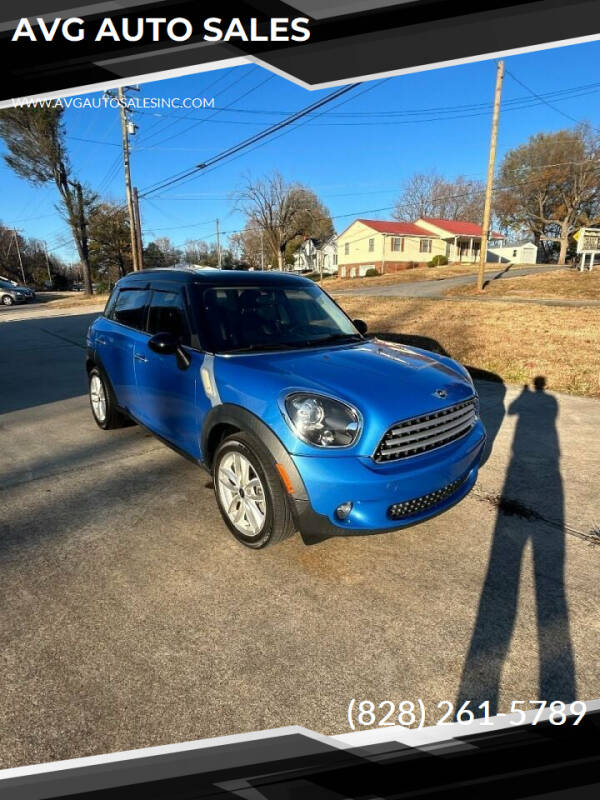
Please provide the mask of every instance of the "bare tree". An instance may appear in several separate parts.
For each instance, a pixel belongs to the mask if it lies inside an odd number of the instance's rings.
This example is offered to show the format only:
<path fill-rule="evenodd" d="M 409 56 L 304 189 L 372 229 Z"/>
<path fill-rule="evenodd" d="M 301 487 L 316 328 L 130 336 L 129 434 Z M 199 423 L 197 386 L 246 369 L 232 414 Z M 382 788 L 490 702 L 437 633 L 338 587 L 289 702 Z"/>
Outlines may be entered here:
<path fill-rule="evenodd" d="M 169 237 L 165 236 L 161 237 L 157 237 L 154 241 L 154 243 L 162 255 L 164 263 L 164 266 L 172 266 L 180 261 L 182 257 L 182 252 L 176 247 L 172 243 Z"/>
<path fill-rule="evenodd" d="M 415 173 L 405 182 L 393 213 L 394 218 L 403 221 L 414 221 L 421 217 L 430 217 L 454 220 L 481 221 L 483 214 L 483 203 L 485 187 L 481 181 L 468 179 L 463 176 L 459 176 L 453 180 L 446 179 L 435 172 Z"/>
<path fill-rule="evenodd" d="M 600 136 L 586 124 L 549 134 L 535 134 L 524 144 L 508 152 L 500 167 L 495 207 L 501 223 L 513 229 L 529 231 L 536 244 L 555 241 L 559 245 L 558 264 L 565 264 L 570 238 L 579 227 L 597 224 L 600 220 Z"/>
<path fill-rule="evenodd" d="M 294 244 L 298 244 L 307 236 L 323 239 L 332 235 L 334 229 L 329 211 L 321 202 L 313 191 L 298 183 L 286 183 L 280 173 L 276 171 L 264 178 L 256 180 L 247 177 L 245 184 L 236 196 L 236 208 L 246 214 L 249 227 L 263 232 L 265 246 L 276 255 L 278 268 L 283 269 L 286 258 Z"/>
<path fill-rule="evenodd" d="M 88 215 L 96 200 L 96 195 L 73 176 L 66 150 L 64 128 L 62 120 L 63 108 L 59 106 L 45 107 L 24 107 L 0 110 L 0 135 L 6 143 L 9 153 L 4 156 L 6 163 L 19 175 L 32 184 L 39 185 L 53 181 L 57 188 L 61 199 L 60 210 L 70 227 L 82 265 L 84 292 L 91 294 L 91 274 L 88 233 Z"/>
<path fill-rule="evenodd" d="M 209 265 L 210 253 L 211 249 L 205 240 L 191 239 L 185 242 L 183 249 L 183 256 L 186 263 L 202 265 Z"/>

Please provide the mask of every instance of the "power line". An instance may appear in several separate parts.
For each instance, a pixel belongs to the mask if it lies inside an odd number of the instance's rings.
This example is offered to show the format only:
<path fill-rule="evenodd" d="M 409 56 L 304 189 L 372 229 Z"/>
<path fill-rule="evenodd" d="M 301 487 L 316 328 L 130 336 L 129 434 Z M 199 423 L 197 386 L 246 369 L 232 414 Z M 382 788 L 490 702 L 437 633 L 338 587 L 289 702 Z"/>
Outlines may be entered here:
<path fill-rule="evenodd" d="M 312 121 L 313 117 L 301 115 L 305 117 L 297 124 L 292 127 L 287 127 L 276 135 L 271 138 L 259 141 L 250 148 L 249 153 L 268 143 L 273 141 L 288 133 L 292 130 L 296 130 L 303 125 Z M 355 94 L 348 98 L 343 99 L 341 102 L 334 105 L 335 109 L 367 92 L 379 87 L 391 79 L 390 77 L 376 83 L 371 83 Z M 185 183 L 198 177 L 198 173 L 194 173 L 187 176 L 182 176 L 181 181 Z M 200 174 L 205 175 L 218 167 L 218 164 L 204 171 Z M 225 156 L 231 160 L 241 157 L 244 153 L 238 153 L 237 155 Z M 329 112 L 330 109 L 326 109 L 315 116 L 320 116 Z M 284 127 L 283 122 L 280 127 Z M 256 139 L 261 138 L 257 135 Z"/>
<path fill-rule="evenodd" d="M 486 113 L 492 110 L 492 103 L 487 103 L 462 104 L 414 109 L 377 111 L 378 118 L 412 115 L 425 115 L 445 113 L 453 113 L 459 111 L 470 111 L 481 109 Z M 593 83 L 537 94 L 535 99 L 543 103 L 546 99 L 567 100 L 580 96 L 582 94 L 594 93 L 600 90 L 600 82 Z M 289 116 L 294 111 L 286 110 L 237 108 L 231 109 L 227 106 L 215 110 L 235 114 L 255 115 L 260 114 L 282 116 Z M 166 114 L 162 115 L 158 112 L 144 111 L 136 108 L 134 113 L 151 116 L 160 116 L 164 118 L 201 119 L 193 114 Z M 350 112 L 328 113 L 333 118 L 347 118 L 372 117 L 373 111 L 354 111 Z M 504 100 L 503 107 L 522 104 L 532 105 L 530 100 L 525 96 Z M 531 90 L 527 90 L 531 95 Z"/>
<path fill-rule="evenodd" d="M 169 179 L 165 179 L 143 190 L 140 196 L 142 197 L 167 187 L 236 153 L 288 126 L 315 110 L 329 103 L 355 88 L 359 84 L 352 84 L 336 90 L 325 97 L 300 110 L 284 120 L 233 146 L 212 157 L 206 161 L 180 173 Z"/>
<path fill-rule="evenodd" d="M 159 141 L 153 145 L 153 148 L 158 147 L 166 142 L 171 140 L 177 136 L 182 136 L 200 124 L 213 120 L 214 117 L 226 110 L 231 108 L 235 103 L 244 98 L 264 85 L 273 79 L 274 75 L 270 75 L 237 97 L 227 106 L 224 109 L 215 111 L 214 113 L 206 118 L 198 120 L 190 126 L 179 132 Z"/>
<path fill-rule="evenodd" d="M 582 124 L 582 121 L 577 119 L 574 117 L 558 108 L 542 96 L 538 94 L 516 77 L 510 70 L 506 70 L 507 74 L 518 84 L 533 96 L 557 113 L 569 120 L 578 124 Z"/>
<path fill-rule="evenodd" d="M 259 67 L 253 67 L 251 70 L 241 75 L 235 72 L 232 79 L 221 92 L 226 92 L 231 88 L 250 75 L 254 74 Z M 150 135 L 142 136 L 139 143 L 142 144 L 147 141 L 148 138 L 152 138 L 158 135 L 162 135 L 167 130 L 177 123 L 177 119 L 172 119 L 167 125 L 151 134 Z M 232 78 L 231 74 L 226 71 L 218 78 L 209 84 L 203 91 L 207 92 L 219 83 L 226 78 Z"/>

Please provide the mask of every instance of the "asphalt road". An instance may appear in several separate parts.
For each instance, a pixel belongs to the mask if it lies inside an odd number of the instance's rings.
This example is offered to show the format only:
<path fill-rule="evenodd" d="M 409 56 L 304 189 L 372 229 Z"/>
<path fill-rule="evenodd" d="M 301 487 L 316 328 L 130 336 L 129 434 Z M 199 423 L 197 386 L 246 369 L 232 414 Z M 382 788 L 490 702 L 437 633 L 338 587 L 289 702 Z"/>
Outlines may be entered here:
<path fill-rule="evenodd" d="M 421 281 L 405 281 L 390 285 L 343 289 L 332 292 L 333 295 L 348 293 L 374 296 L 397 297 L 442 298 L 446 290 L 456 287 L 469 285 L 477 283 L 477 278 L 475 274 Z M 562 268 L 555 265 L 543 265 L 545 266 L 523 268 L 513 267 L 499 267 L 485 272 L 485 281 L 495 281 L 507 277 L 511 278 L 544 272 L 548 272 Z"/>
<path fill-rule="evenodd" d="M 600 459 L 600 402 L 481 383 L 482 411 L 493 446 L 476 491 L 451 512 L 405 532 L 304 546 L 298 536 L 260 553 L 239 546 L 222 524 L 205 474 L 137 427 L 103 433 L 92 421 L 85 390 L 83 336 L 93 314 L 54 313 L 36 307 L 0 314 L 0 694 L 2 705 L 0 766 L 4 767 L 293 724 L 330 734 L 346 733 L 349 699 L 425 701 L 428 723 L 440 718 L 439 701 L 487 700 L 507 712 L 512 700 L 594 698 L 600 696 L 598 548 Z M 501 493 L 508 499 L 502 512 L 493 498 Z"/>

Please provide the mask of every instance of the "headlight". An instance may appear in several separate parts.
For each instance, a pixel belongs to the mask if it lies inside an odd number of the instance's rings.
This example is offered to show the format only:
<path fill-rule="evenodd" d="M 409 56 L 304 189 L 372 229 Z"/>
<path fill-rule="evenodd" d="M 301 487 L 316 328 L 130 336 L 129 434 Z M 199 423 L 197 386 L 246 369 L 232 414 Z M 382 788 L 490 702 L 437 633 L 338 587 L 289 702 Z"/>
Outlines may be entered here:
<path fill-rule="evenodd" d="M 360 432 L 360 415 L 356 409 L 340 401 L 321 395 L 297 392 L 287 396 L 285 400 L 285 408 L 288 422 L 296 435 L 306 443 L 319 447 L 330 447 L 337 448 L 350 446 L 357 440 Z"/>

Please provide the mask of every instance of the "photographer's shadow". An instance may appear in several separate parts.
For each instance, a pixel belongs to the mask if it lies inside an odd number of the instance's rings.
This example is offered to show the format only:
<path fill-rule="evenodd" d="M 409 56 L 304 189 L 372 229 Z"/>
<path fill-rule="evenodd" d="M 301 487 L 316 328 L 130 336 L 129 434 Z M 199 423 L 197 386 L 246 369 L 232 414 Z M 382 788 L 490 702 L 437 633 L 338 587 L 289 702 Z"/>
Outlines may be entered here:
<path fill-rule="evenodd" d="M 563 486 L 560 471 L 560 453 L 556 421 L 559 407 L 555 398 L 545 392 L 545 378 L 536 377 L 533 392 L 526 385 L 506 412 L 517 417 L 511 457 L 501 494 L 487 571 L 481 594 L 477 617 L 464 667 L 456 703 L 458 707 L 470 700 L 470 707 L 478 716 L 477 705 L 489 700 L 489 714 L 497 713 L 502 670 L 510 645 L 518 609 L 519 589 L 524 548 L 530 542 L 532 550 L 537 620 L 539 660 L 538 697 L 529 699 L 573 701 L 576 696 L 575 670 L 570 635 L 564 580 L 565 543 Z M 536 503 L 533 509 L 522 501 L 524 497 Z M 539 521 L 540 511 L 551 525 Z"/>

